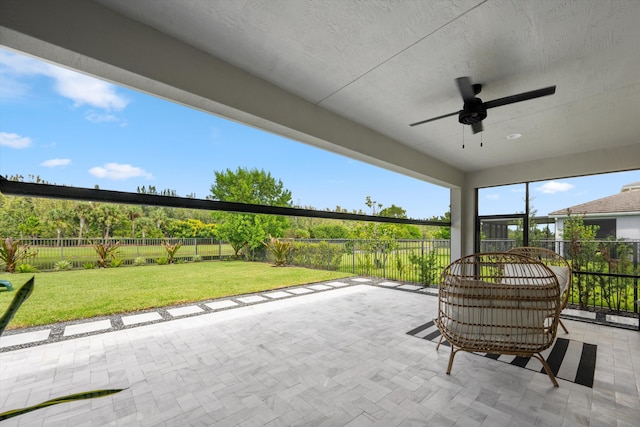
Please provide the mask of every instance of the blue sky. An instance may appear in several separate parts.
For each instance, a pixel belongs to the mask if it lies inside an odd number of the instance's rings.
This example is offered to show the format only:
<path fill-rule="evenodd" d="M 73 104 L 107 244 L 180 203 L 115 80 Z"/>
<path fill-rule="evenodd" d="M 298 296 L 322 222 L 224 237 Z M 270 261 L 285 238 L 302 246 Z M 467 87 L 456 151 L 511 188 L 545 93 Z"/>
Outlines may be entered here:
<path fill-rule="evenodd" d="M 411 218 L 425 218 L 445 213 L 449 205 L 449 190 L 208 114 L 105 82 L 19 54 L 0 49 L 0 175 L 37 175 L 52 183 L 92 188 L 97 184 L 103 189 L 135 192 L 138 186 L 155 186 L 158 190 L 173 189 L 182 196 L 195 192 L 197 198 L 205 198 L 214 180 L 214 172 L 239 167 L 265 169 L 292 191 L 294 204 L 322 209 L 336 207 L 367 210 L 364 202 L 367 195 L 385 206 L 393 204 L 404 208 Z M 630 172 L 531 184 L 532 204 L 541 214 L 617 193 L 622 185 L 640 180 L 640 171 Z M 481 214 L 513 213 L 524 209 L 524 185 L 483 190 L 479 193 Z"/>

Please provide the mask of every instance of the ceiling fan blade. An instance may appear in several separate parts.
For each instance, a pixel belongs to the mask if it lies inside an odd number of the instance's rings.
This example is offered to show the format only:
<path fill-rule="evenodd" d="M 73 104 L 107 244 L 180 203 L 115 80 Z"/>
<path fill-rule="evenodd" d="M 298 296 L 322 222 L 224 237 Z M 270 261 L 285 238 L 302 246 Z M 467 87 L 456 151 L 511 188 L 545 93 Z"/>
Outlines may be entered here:
<path fill-rule="evenodd" d="M 478 133 L 483 131 L 483 127 L 482 122 L 478 122 L 471 124 L 472 132 L 474 134 Z"/>
<path fill-rule="evenodd" d="M 437 120 L 455 115 L 459 114 L 460 112 L 461 111 L 458 111 L 436 117 L 417 122 L 410 124 L 411 127 L 423 124 L 429 122 Z"/>
<path fill-rule="evenodd" d="M 554 94 L 556 90 L 556 85 L 549 87 L 522 93 L 501 98 L 490 101 L 484 103 L 484 105 L 487 109 L 506 105 L 536 98 L 550 95 Z"/>
<path fill-rule="evenodd" d="M 456 83 L 464 101 L 465 102 L 475 99 L 475 92 L 472 85 L 469 77 L 460 77 L 456 79 Z"/>

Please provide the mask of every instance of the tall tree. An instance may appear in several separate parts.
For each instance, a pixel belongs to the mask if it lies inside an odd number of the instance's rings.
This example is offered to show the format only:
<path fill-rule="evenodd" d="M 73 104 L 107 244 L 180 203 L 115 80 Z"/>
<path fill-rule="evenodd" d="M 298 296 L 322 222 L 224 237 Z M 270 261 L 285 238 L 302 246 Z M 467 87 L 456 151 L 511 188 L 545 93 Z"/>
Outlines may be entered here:
<path fill-rule="evenodd" d="M 78 245 L 81 245 L 84 231 L 86 224 L 87 218 L 90 216 L 93 209 L 93 204 L 90 202 L 78 202 L 75 207 L 74 212 L 75 215 L 78 220 Z"/>
<path fill-rule="evenodd" d="M 66 208 L 64 205 L 60 204 L 60 206 L 55 207 L 47 212 L 47 220 L 56 231 L 57 246 L 61 246 L 61 240 L 63 232 L 68 228 L 70 216 L 70 212 Z"/>
<path fill-rule="evenodd" d="M 111 231 L 117 224 L 121 220 L 122 216 L 121 212 L 118 205 L 110 204 L 100 204 L 92 212 L 97 224 L 101 227 L 102 231 L 102 238 L 108 239 Z"/>
<path fill-rule="evenodd" d="M 135 238 L 135 232 L 136 220 L 142 216 L 142 210 L 140 207 L 132 205 L 127 205 L 124 210 L 127 218 L 131 224 L 131 238 Z"/>
<path fill-rule="evenodd" d="M 291 192 L 285 188 L 281 180 L 277 180 L 263 170 L 254 169 L 250 170 L 240 167 L 233 171 L 229 169 L 221 172 L 215 171 L 215 182 L 211 187 L 211 198 L 215 200 L 233 202 L 286 207 L 292 206 Z M 216 215 L 220 220 L 221 224 L 218 230 L 220 238 L 227 240 L 233 246 L 236 257 L 244 246 L 252 250 L 262 247 L 262 243 L 270 236 L 277 237 L 282 237 L 289 224 L 288 220 L 283 216 L 228 213 L 220 213 Z"/>

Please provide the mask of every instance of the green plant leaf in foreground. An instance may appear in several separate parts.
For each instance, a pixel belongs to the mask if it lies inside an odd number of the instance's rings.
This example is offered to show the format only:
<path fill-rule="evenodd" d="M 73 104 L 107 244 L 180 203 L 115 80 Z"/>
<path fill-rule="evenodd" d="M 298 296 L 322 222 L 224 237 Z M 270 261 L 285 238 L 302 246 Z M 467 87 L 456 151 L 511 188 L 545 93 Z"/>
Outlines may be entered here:
<path fill-rule="evenodd" d="M 33 290 L 34 286 L 34 282 L 35 276 L 31 276 L 33 277 L 25 283 L 16 293 L 11 303 L 5 312 L 0 319 L 0 336 L 3 332 L 20 307 L 23 303 L 31 294 Z"/>
<path fill-rule="evenodd" d="M 127 388 L 123 389 L 108 389 L 77 393 L 50 400 L 31 406 L 19 409 L 10 410 L 2 413 L 0 413 L 0 421 L 2 421 L 17 416 L 33 411 L 50 406 L 62 403 L 95 398 L 101 397 L 121 392 Z"/>
<path fill-rule="evenodd" d="M 117 393 L 125 389 L 105 389 L 78 393 L 46 401 L 29 407 L 11 410 L 0 413 L 0 421 L 1 421 L 52 405 L 79 400 L 89 399 L 101 397 Z M 1 335 L 22 304 L 31 294 L 34 288 L 35 276 L 32 276 L 16 293 L 9 306 L 3 315 L 0 319 L 0 335 Z"/>

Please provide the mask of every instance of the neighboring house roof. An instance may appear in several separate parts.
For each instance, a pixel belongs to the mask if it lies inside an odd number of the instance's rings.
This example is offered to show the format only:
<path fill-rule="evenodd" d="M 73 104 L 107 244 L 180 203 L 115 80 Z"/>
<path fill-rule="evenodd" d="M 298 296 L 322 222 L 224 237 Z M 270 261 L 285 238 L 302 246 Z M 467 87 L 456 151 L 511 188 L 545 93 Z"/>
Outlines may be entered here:
<path fill-rule="evenodd" d="M 636 182 L 624 185 L 621 190 L 623 192 L 625 191 L 636 190 L 640 189 L 640 181 L 639 181 L 637 182 Z"/>
<path fill-rule="evenodd" d="M 631 184 L 625 185 L 622 192 L 617 194 L 592 201 L 566 208 L 549 213 L 549 216 L 566 216 L 569 210 L 574 214 L 584 215 L 587 214 L 605 214 L 636 213 L 640 214 L 640 190 L 630 188 L 640 186 L 640 182 Z"/>

